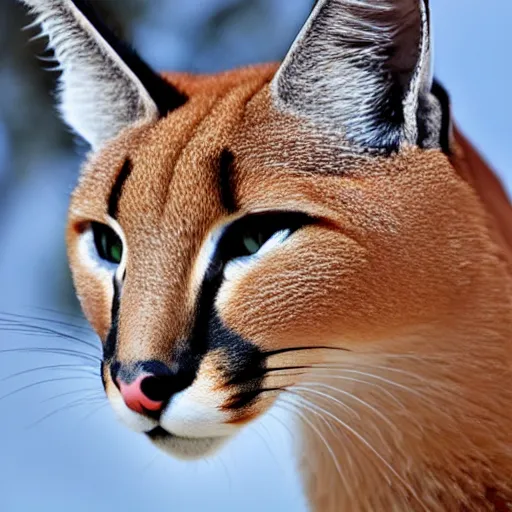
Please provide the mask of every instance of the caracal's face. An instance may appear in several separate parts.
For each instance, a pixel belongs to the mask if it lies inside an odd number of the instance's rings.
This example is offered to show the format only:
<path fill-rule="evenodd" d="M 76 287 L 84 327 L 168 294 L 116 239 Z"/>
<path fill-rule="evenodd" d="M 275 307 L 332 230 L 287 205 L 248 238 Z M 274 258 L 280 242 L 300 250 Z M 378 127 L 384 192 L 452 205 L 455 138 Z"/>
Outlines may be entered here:
<path fill-rule="evenodd" d="M 428 17 L 423 0 L 388 0 L 380 7 L 347 0 L 321 0 L 282 66 L 262 66 L 212 77 L 158 76 L 111 37 L 79 0 L 24 0 L 36 11 L 63 68 L 61 107 L 67 121 L 94 147 L 71 203 L 68 232 L 69 257 L 78 295 L 85 313 L 104 343 L 102 377 L 113 409 L 125 424 L 149 436 L 159 447 L 182 457 L 204 456 L 276 403 L 297 410 L 301 384 L 318 371 L 365 362 L 375 365 L 386 355 L 417 349 L 417 333 L 426 334 L 465 312 L 464 299 L 478 283 L 482 266 L 481 210 L 472 191 L 457 175 L 451 163 L 449 111 L 441 89 L 431 80 Z"/>
<path fill-rule="evenodd" d="M 350 362 L 368 352 L 393 350 L 382 343 L 406 334 L 413 325 L 428 323 L 452 308 L 459 298 L 452 283 L 461 280 L 452 263 L 467 259 L 466 247 L 450 246 L 453 228 L 468 230 L 452 203 L 461 188 L 447 158 L 439 152 L 411 149 L 396 157 L 367 157 L 350 154 L 333 140 L 274 111 L 267 83 L 274 69 L 262 68 L 211 81 L 187 80 L 181 87 L 194 90 L 187 104 L 155 124 L 130 131 L 89 162 L 70 208 L 69 245 L 72 268 L 84 311 L 105 343 L 103 374 L 107 393 L 117 414 L 127 425 L 145 433 L 162 448 L 181 456 L 202 456 L 254 418 L 264 413 L 282 393 L 285 403 L 295 398 L 285 390 L 308 378 L 308 367 L 333 362 Z M 168 382 L 174 394 L 159 414 L 138 413 L 128 408 L 112 378 L 112 370 L 125 372 L 126 381 L 148 362 L 161 362 L 173 370 Z M 123 245 L 119 265 L 100 259 L 94 243 L 96 224 L 109 225 Z M 435 285 L 422 279 L 427 274 L 439 275 Z M 108 210 L 116 200 L 115 214 Z"/>

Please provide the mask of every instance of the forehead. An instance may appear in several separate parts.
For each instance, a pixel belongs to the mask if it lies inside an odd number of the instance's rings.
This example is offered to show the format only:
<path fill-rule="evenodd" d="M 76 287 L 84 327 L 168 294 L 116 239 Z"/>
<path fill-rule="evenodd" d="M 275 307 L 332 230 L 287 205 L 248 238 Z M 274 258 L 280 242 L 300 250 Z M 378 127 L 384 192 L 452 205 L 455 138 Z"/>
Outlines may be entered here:
<path fill-rule="evenodd" d="M 390 160 L 355 155 L 350 152 L 339 135 L 327 134 L 276 111 L 272 105 L 269 83 L 275 72 L 275 65 L 265 65 L 213 76 L 169 75 L 169 79 L 188 94 L 189 102 L 154 125 L 132 128 L 88 162 L 72 201 L 71 218 L 104 221 L 112 195 L 120 192 L 124 174 L 126 179 L 118 205 L 119 220 L 126 231 L 134 228 L 145 237 L 166 219 L 173 230 L 192 229 L 181 225 L 185 217 L 193 218 L 211 226 L 224 212 L 222 193 L 233 194 L 237 209 L 250 211 L 272 208 L 293 209 L 299 206 L 303 209 L 308 200 L 318 209 L 322 202 L 320 194 L 342 175 L 356 177 L 363 174 L 370 168 L 374 174 L 390 168 Z"/>
<path fill-rule="evenodd" d="M 73 196 L 71 215 L 77 218 L 90 218 L 94 220 L 106 213 L 109 197 L 129 161 L 130 172 L 120 200 L 119 215 L 129 222 L 130 202 L 136 201 L 138 212 L 143 211 L 145 219 L 149 221 L 157 212 L 161 215 L 171 198 L 183 197 L 204 190 L 205 198 L 211 198 L 213 189 L 218 187 L 218 164 L 223 152 L 227 148 L 235 130 L 240 125 L 247 103 L 269 82 L 275 70 L 273 65 L 256 67 L 213 76 L 169 75 L 169 79 L 188 95 L 189 99 L 185 105 L 151 126 L 134 127 L 126 131 L 117 139 L 91 158 L 86 165 L 78 186 Z M 190 206 L 201 201 L 194 201 Z"/>

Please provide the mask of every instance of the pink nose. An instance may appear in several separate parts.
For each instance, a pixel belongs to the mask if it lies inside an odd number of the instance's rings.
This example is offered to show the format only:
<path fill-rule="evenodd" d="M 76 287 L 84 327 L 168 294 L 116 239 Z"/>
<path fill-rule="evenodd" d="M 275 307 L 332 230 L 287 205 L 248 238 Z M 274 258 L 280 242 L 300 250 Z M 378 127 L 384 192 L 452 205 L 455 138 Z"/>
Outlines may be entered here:
<path fill-rule="evenodd" d="M 141 374 L 136 380 L 129 384 L 122 381 L 118 382 L 120 391 L 126 405 L 132 410 L 138 413 L 143 414 L 147 411 L 157 412 L 161 411 L 166 401 L 157 399 L 156 397 L 160 398 L 161 394 L 158 390 L 160 386 L 160 379 L 150 374 Z"/>

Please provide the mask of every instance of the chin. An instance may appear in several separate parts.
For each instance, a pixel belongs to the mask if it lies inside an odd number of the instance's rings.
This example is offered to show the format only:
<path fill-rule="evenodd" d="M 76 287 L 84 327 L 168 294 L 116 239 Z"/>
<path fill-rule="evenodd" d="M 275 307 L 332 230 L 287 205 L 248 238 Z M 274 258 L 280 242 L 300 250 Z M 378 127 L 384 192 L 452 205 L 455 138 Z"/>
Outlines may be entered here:
<path fill-rule="evenodd" d="M 155 446 L 172 457 L 184 460 L 196 460 L 206 458 L 215 454 L 230 438 L 229 436 L 217 437 L 206 437 L 190 438 L 174 435 L 166 431 L 159 426 L 147 434 L 148 437 Z"/>

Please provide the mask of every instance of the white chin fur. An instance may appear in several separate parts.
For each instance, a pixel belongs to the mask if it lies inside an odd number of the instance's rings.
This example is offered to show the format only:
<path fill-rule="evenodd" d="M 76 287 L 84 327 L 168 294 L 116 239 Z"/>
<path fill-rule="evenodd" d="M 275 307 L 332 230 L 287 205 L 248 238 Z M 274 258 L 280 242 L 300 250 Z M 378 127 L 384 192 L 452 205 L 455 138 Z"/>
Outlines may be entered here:
<path fill-rule="evenodd" d="M 195 460 L 211 456 L 219 450 L 229 438 L 228 437 L 196 438 L 188 438 L 169 436 L 150 440 L 154 445 L 165 453 L 173 457 L 186 460 Z"/>

